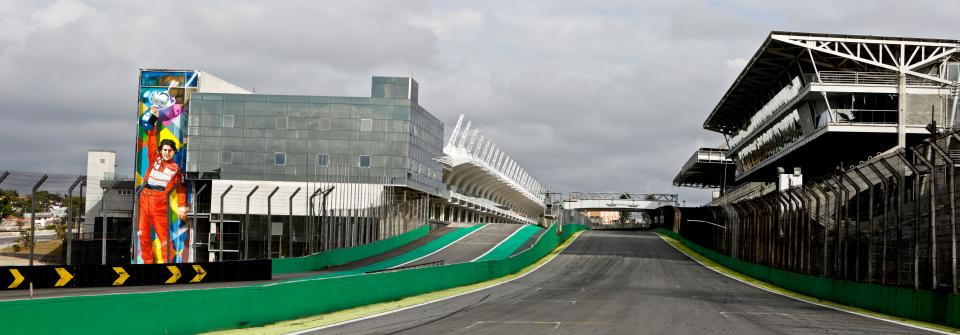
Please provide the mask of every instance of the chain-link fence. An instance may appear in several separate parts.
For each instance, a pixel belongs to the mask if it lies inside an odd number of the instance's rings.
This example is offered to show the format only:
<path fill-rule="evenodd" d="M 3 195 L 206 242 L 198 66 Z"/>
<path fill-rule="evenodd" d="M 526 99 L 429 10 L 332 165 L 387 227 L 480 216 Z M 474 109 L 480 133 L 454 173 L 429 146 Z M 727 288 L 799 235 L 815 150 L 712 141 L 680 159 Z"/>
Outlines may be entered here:
<path fill-rule="evenodd" d="M 832 176 L 803 186 L 725 205 L 697 208 L 683 208 L 680 215 L 674 215 L 675 210 L 660 209 L 674 218 L 663 221 L 689 239 L 704 246 L 739 259 L 795 272 L 838 279 L 920 289 L 958 291 L 958 267 L 957 196 L 958 188 L 957 167 L 960 162 L 960 132 L 951 132 L 939 135 L 917 146 L 881 154 Z"/>

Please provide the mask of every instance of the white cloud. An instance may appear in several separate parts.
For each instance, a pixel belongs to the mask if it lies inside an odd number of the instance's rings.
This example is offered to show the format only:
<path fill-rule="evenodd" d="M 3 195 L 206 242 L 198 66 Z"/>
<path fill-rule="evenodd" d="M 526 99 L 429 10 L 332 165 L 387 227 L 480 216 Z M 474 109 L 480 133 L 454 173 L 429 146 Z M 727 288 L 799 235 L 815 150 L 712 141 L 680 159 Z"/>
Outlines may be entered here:
<path fill-rule="evenodd" d="M 36 12 L 31 15 L 31 22 L 42 29 L 53 30 L 75 22 L 85 15 L 96 11 L 92 7 L 82 2 L 75 0 L 58 0 L 52 4 Z"/>

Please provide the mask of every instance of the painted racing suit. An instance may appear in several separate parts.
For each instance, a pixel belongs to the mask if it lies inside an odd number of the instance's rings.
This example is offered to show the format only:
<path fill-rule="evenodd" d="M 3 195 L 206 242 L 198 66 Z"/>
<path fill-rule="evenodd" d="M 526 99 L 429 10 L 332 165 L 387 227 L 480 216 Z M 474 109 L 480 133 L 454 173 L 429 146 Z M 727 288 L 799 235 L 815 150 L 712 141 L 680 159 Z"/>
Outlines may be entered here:
<path fill-rule="evenodd" d="M 147 140 L 144 145 L 153 147 L 147 150 L 149 154 L 148 162 L 152 162 L 144 176 L 139 198 L 138 217 L 138 236 L 141 255 L 144 264 L 154 264 L 156 257 L 154 253 L 151 229 L 156 233 L 160 246 L 160 258 L 159 263 L 166 263 L 170 262 L 169 224 L 170 212 L 169 200 L 171 192 L 176 192 L 177 204 L 175 212 L 179 214 L 186 211 L 186 197 L 184 188 L 182 184 L 182 174 L 179 166 L 172 161 L 164 161 L 157 149 L 156 130 L 157 118 L 148 111 L 141 121 L 148 134 Z"/>

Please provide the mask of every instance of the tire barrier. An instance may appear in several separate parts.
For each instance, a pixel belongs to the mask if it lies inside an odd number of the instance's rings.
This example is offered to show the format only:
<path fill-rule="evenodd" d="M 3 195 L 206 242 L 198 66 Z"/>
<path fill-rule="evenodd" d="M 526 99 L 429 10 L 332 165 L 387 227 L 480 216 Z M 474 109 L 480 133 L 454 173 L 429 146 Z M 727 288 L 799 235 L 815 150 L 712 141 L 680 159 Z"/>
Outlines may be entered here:
<path fill-rule="evenodd" d="M 211 263 L 145 264 L 101 265 L 84 265 L 70 266 L 66 265 L 24 266 L 8 266 L 0 267 L 0 290 L 29 289 L 31 282 L 34 288 L 70 288 L 157 285 L 184 284 L 241 281 L 271 280 L 271 260 L 251 260 L 249 261 L 234 261 Z"/>
<path fill-rule="evenodd" d="M 398 299 L 429 292 L 481 282 L 517 272 L 543 258 L 577 231 L 590 229 L 581 225 L 565 225 L 559 235 L 555 224 L 549 228 L 531 248 L 505 259 L 444 265 L 390 272 L 238 287 L 90 296 L 76 296 L 44 299 L 0 301 L 0 319 L 4 334 L 52 334 L 75 333 L 119 334 L 189 334 L 221 329 L 254 326 Z M 183 312 L 164 317 L 144 314 L 143 306 L 148 306 L 153 311 L 182 311 L 185 306 L 202 309 L 201 313 Z"/>

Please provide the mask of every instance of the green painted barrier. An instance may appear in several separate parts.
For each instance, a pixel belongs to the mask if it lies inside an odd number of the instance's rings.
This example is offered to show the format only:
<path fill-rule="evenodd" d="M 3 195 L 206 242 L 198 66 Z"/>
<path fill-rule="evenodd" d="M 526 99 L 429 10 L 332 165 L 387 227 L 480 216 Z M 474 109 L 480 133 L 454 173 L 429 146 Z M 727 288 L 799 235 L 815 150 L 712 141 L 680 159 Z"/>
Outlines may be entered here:
<path fill-rule="evenodd" d="M 951 293 L 920 290 L 840 280 L 797 273 L 769 267 L 730 257 L 687 240 L 671 230 L 657 228 L 656 231 L 680 241 L 683 245 L 697 253 L 723 266 L 735 271 L 782 288 L 809 296 L 838 303 L 914 320 L 943 324 L 953 327 L 960 327 L 960 295 Z"/>
<path fill-rule="evenodd" d="M 555 225 L 550 227 L 530 249 L 506 259 L 455 264 L 398 271 L 252 286 L 214 289 L 66 297 L 58 298 L 8 301 L 0 302 L 0 318 L 4 334 L 51 334 L 74 333 L 121 334 L 182 334 L 260 325 L 375 303 L 395 300 L 414 295 L 485 281 L 518 271 L 542 258 L 576 231 L 590 229 L 581 225 L 564 225 L 563 234 L 557 234 Z"/>
<path fill-rule="evenodd" d="M 534 225 L 524 225 L 515 233 L 502 243 L 498 245 L 491 251 L 479 259 L 479 261 L 502 259 L 509 257 L 511 255 L 534 235 L 544 228 Z"/>
<path fill-rule="evenodd" d="M 330 273 L 321 274 L 313 276 L 287 280 L 284 281 L 298 281 L 322 278 L 327 278 L 358 274 L 387 269 L 412 261 L 437 251 L 451 244 L 461 238 L 473 232 L 482 228 L 483 224 L 476 225 L 457 229 L 411 251 L 383 261 L 354 269 Z"/>
<path fill-rule="evenodd" d="M 313 271 L 348 263 L 370 257 L 389 251 L 423 237 L 429 233 L 429 226 L 424 226 L 416 229 L 390 238 L 367 244 L 350 248 L 336 249 L 301 257 L 273 259 L 272 264 L 272 270 L 273 274 L 280 274 Z"/>

